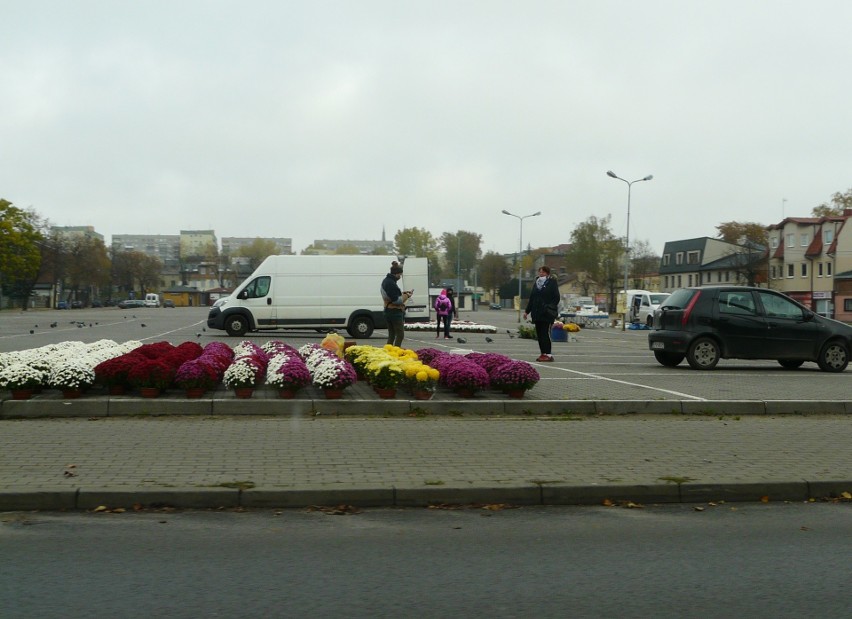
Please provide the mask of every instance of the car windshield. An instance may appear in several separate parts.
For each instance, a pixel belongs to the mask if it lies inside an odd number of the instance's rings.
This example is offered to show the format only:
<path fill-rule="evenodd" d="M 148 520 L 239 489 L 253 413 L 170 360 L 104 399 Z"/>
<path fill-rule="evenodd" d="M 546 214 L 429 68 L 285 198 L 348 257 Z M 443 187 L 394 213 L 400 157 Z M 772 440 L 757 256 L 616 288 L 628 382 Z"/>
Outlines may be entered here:
<path fill-rule="evenodd" d="M 650 295 L 651 305 L 661 305 L 670 295 L 667 293 L 651 293 Z"/>
<path fill-rule="evenodd" d="M 675 291 L 667 297 L 662 305 L 662 309 L 681 309 L 685 308 L 693 297 L 698 291 L 694 289 L 680 289 Z"/>

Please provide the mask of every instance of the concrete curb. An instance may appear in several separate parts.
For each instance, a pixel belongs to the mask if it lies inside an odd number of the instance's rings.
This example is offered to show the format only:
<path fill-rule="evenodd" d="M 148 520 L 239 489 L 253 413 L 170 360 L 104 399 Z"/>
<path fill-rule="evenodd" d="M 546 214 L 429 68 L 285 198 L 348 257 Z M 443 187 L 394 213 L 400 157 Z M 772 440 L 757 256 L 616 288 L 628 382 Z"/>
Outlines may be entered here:
<path fill-rule="evenodd" d="M 153 416 L 184 415 L 212 416 L 259 415 L 267 416 L 288 415 L 295 413 L 355 417 L 397 417 L 426 415 L 464 417 L 496 417 L 598 415 L 759 415 L 852 414 L 852 400 L 845 401 L 673 400 L 549 400 L 493 398 L 412 400 L 399 398 L 387 400 L 349 399 L 331 400 L 307 398 L 289 400 L 263 397 L 241 400 L 214 397 L 198 399 L 163 397 L 154 399 L 98 396 L 69 400 L 56 399 L 48 396 L 24 401 L 7 399 L 0 402 L 0 419 L 87 417 Z"/>
<path fill-rule="evenodd" d="M 10 489 L 0 491 L 0 512 L 38 510 L 50 511 L 91 510 L 101 506 L 128 509 L 138 506 L 145 508 L 169 507 L 183 509 L 253 508 L 299 508 L 313 506 L 351 505 L 361 507 L 426 507 L 436 505 L 503 504 L 523 506 L 544 505 L 598 505 L 606 503 L 667 504 L 673 503 L 694 504 L 713 502 L 753 502 L 806 501 L 813 498 L 839 497 L 842 493 L 852 490 L 852 479 L 826 482 L 790 481 L 763 482 L 636 484 L 601 486 L 596 485 L 536 484 L 517 486 L 454 486 L 369 488 L 360 486 L 325 488 L 310 487 L 281 489 L 242 488 L 173 488 L 127 487 L 27 492 Z"/>

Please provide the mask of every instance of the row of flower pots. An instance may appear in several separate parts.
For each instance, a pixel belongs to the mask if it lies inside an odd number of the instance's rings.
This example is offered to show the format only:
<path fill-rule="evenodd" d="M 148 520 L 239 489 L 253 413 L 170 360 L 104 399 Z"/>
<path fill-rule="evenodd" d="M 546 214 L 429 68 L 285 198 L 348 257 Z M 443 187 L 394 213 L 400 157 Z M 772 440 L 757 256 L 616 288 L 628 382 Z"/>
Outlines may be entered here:
<path fill-rule="evenodd" d="M 93 344 L 70 343 L 0 355 L 0 389 L 9 389 L 16 398 L 23 398 L 40 389 L 61 389 L 64 397 L 75 397 L 97 384 L 113 395 L 134 390 L 146 397 L 153 397 L 167 389 L 182 388 L 188 397 L 199 397 L 222 384 L 238 397 L 250 397 L 255 387 L 264 386 L 277 390 L 281 398 L 288 398 L 309 384 L 319 389 L 329 398 L 340 397 L 344 389 L 360 378 L 370 384 L 381 397 L 394 397 L 399 388 L 405 389 L 416 399 L 429 399 L 439 385 L 465 396 L 490 387 L 521 395 L 538 381 L 539 376 L 531 364 L 494 353 L 469 353 L 463 356 L 430 349 L 415 351 L 387 345 L 383 347 L 308 344 L 298 350 L 280 341 L 271 341 L 261 346 L 245 340 L 233 348 L 221 342 L 212 342 L 203 347 L 192 341 L 175 346 L 167 342 L 149 344 L 103 341 Z"/>

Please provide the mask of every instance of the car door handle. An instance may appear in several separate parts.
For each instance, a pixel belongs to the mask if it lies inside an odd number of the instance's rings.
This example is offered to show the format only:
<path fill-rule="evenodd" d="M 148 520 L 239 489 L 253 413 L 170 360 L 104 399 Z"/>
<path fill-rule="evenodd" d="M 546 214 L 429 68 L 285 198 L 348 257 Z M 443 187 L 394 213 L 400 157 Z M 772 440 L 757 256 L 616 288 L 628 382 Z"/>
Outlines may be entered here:
<path fill-rule="evenodd" d="M 272 299 L 269 297 L 267 297 L 267 305 L 271 305 L 272 303 Z"/>

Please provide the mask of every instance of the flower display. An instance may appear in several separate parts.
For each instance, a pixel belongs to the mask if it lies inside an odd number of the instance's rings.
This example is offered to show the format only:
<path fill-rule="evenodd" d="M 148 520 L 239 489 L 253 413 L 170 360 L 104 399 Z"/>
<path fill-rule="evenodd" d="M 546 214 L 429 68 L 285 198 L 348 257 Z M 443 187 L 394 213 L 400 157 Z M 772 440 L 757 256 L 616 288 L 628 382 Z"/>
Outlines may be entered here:
<path fill-rule="evenodd" d="M 509 390 L 527 390 L 532 388 L 540 380 L 540 376 L 536 369 L 530 364 L 524 361 L 514 360 L 510 360 L 493 368 L 489 375 L 491 386 Z"/>
<path fill-rule="evenodd" d="M 224 372 L 223 381 L 226 387 L 231 388 L 241 388 L 254 387 L 258 382 L 260 374 L 260 369 L 259 365 L 254 363 L 248 358 L 241 358 L 234 361 Z"/>
<path fill-rule="evenodd" d="M 452 320 L 452 332 L 479 333 L 496 333 L 497 329 L 494 325 L 480 324 L 470 321 L 462 320 Z M 420 331 L 435 332 L 438 324 L 434 321 L 428 322 L 406 323 L 404 327 L 406 331 Z"/>
<path fill-rule="evenodd" d="M 94 367 L 95 375 L 95 382 L 108 387 L 121 386 L 126 387 L 130 386 L 129 373 L 132 368 L 138 363 L 145 360 L 146 358 L 131 352 L 103 361 Z"/>
<path fill-rule="evenodd" d="M 75 389 L 84 389 L 89 387 L 94 384 L 95 378 L 95 373 L 93 367 L 83 359 L 68 359 L 54 366 L 48 379 L 48 383 L 51 387 L 64 390 Z"/>
<path fill-rule="evenodd" d="M 221 381 L 221 376 L 215 365 L 201 357 L 186 361 L 179 366 L 175 374 L 174 383 L 184 389 L 189 389 L 196 388 L 208 390 L 216 386 Z"/>
<path fill-rule="evenodd" d="M 306 352 L 305 362 L 311 374 L 313 386 L 323 389 L 343 389 L 351 385 L 357 380 L 357 375 L 354 367 L 348 360 L 339 358 L 336 354 L 315 345 L 306 345 L 298 350 Z"/>
<path fill-rule="evenodd" d="M 20 362 L 15 362 L 0 369 L 0 388 L 12 390 L 20 390 L 33 389 L 43 384 L 43 372 L 32 366 L 26 363 Z"/>
<path fill-rule="evenodd" d="M 176 372 L 176 368 L 170 363 L 162 359 L 153 359 L 149 358 L 140 360 L 128 371 L 128 377 L 130 384 L 138 388 L 154 388 L 162 390 L 170 387 L 174 380 Z"/>
<path fill-rule="evenodd" d="M 440 372 L 440 383 L 454 390 L 462 390 L 476 391 L 487 388 L 489 384 L 489 379 L 487 371 L 475 362 L 462 356 L 448 353 L 442 353 L 434 356 L 429 364 Z"/>
<path fill-rule="evenodd" d="M 272 355 L 267 367 L 266 383 L 280 390 L 297 391 L 311 383 L 311 375 L 303 359 L 293 350 Z"/>

